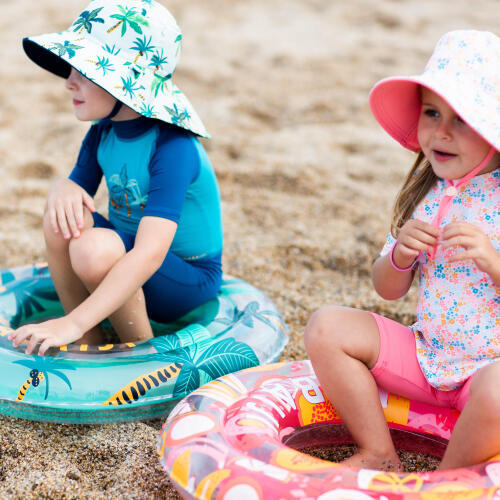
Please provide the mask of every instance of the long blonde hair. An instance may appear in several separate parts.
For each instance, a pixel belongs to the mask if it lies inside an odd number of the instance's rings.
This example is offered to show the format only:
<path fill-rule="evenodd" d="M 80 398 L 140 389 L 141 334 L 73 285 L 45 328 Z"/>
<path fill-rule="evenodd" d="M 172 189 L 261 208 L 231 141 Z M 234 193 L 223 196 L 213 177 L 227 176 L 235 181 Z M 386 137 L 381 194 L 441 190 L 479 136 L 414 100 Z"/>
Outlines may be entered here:
<path fill-rule="evenodd" d="M 393 211 L 391 226 L 391 233 L 394 238 L 397 238 L 399 230 L 410 218 L 416 207 L 434 185 L 438 178 L 435 174 L 430 163 L 421 151 L 417 157 L 405 180 L 403 185 L 397 196 Z"/>

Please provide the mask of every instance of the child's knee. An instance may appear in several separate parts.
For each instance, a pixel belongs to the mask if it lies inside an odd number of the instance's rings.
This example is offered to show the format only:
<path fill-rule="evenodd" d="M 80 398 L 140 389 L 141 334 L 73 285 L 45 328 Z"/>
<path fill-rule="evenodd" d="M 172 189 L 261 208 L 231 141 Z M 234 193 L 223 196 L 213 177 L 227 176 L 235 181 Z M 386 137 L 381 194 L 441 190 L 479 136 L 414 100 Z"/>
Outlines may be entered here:
<path fill-rule="evenodd" d="M 307 323 L 304 336 L 305 345 L 310 357 L 316 351 L 321 352 L 326 346 L 333 347 L 336 345 L 338 338 L 338 329 L 336 328 L 343 313 L 343 308 L 339 306 L 327 306 L 321 308 L 313 313 Z"/>
<path fill-rule="evenodd" d="M 45 240 L 47 247 L 53 250 L 63 249 L 67 250 L 70 239 L 65 239 L 63 236 L 61 231 L 55 232 L 54 227 L 54 221 L 52 221 L 47 209 L 46 209 L 43 216 L 43 231 Z M 83 218 L 84 224 L 81 233 L 93 227 L 94 223 L 91 212 L 84 206 Z"/>
<path fill-rule="evenodd" d="M 123 254 L 125 252 L 117 245 L 110 244 L 109 238 L 105 237 L 102 230 L 90 230 L 82 233 L 81 237 L 72 239 L 70 243 L 69 249 L 72 268 L 79 278 L 86 282 L 100 281 Z"/>

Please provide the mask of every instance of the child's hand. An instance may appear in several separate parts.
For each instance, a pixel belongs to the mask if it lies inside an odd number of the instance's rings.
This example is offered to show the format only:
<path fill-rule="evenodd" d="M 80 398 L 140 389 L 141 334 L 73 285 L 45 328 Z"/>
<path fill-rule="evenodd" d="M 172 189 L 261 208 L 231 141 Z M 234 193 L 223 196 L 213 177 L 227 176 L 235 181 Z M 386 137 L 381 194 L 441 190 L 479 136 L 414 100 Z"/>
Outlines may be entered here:
<path fill-rule="evenodd" d="M 417 257 L 420 252 L 431 252 L 433 248 L 438 242 L 439 230 L 430 224 L 418 219 L 409 219 L 403 226 L 399 232 L 397 243 L 394 249 L 393 256 L 395 262 L 400 268 L 405 268 L 411 265 Z"/>
<path fill-rule="evenodd" d="M 84 333 L 80 329 L 67 315 L 60 318 L 37 324 L 33 324 L 22 326 L 10 334 L 8 339 L 13 341 L 14 348 L 27 339 L 28 343 L 26 350 L 26 354 L 31 354 L 39 341 L 41 343 L 39 350 L 39 355 L 43 356 L 47 349 L 52 346 L 59 346 L 74 342 L 82 337 Z"/>
<path fill-rule="evenodd" d="M 96 211 L 93 199 L 85 190 L 71 180 L 65 178 L 59 180 L 54 183 L 49 192 L 47 200 L 47 210 L 51 226 L 55 233 L 61 233 L 66 240 L 72 236 L 76 238 L 80 236 L 80 231 L 84 226 L 84 216 L 83 207 L 86 206 L 92 212 Z"/>
<path fill-rule="evenodd" d="M 455 262 L 468 259 L 472 259 L 480 270 L 490 275 L 495 283 L 500 279 L 500 255 L 495 249 L 486 234 L 481 231 L 477 226 L 466 222 L 456 222 L 448 224 L 443 230 L 441 236 L 442 248 L 448 248 L 454 246 L 458 246 L 466 250 L 454 253 L 448 260 L 450 262 Z"/>

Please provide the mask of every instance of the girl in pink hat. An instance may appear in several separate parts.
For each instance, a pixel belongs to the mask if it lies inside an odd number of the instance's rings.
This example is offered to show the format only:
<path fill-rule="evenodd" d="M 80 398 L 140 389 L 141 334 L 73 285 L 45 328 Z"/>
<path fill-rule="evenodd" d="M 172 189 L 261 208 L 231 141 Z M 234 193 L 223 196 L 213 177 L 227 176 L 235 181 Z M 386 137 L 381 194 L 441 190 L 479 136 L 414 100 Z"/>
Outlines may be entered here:
<path fill-rule="evenodd" d="M 500 39 L 490 32 L 463 30 L 448 33 L 441 38 L 422 75 L 381 80 L 370 92 L 370 105 L 375 117 L 386 131 L 405 147 L 419 154 L 397 198 L 387 242 L 373 266 L 372 277 L 375 290 L 386 300 L 396 300 L 407 293 L 416 275 L 420 284 L 416 323 L 408 327 L 371 312 L 333 306 L 323 308 L 312 315 L 306 329 L 305 340 L 309 355 L 322 386 L 358 444 L 358 452 L 346 461 L 350 466 L 401 471 L 401 464 L 391 439 L 377 391 L 377 385 L 388 391 L 429 404 L 456 408 L 461 412 L 441 464 L 442 469 L 456 468 L 484 461 L 500 452 L 500 268 Z"/>

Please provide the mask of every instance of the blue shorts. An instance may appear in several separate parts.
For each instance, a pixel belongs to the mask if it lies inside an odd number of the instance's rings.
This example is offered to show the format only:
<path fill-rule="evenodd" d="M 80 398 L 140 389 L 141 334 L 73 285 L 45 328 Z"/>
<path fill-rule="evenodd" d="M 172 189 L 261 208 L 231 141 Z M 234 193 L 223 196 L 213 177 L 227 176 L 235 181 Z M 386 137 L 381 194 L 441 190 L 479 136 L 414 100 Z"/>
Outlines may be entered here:
<path fill-rule="evenodd" d="M 222 252 L 212 257 L 187 261 L 169 251 L 166 257 L 159 269 L 154 274 L 143 286 L 148 314 L 149 318 L 155 321 L 164 323 L 174 321 L 193 309 L 216 296 L 219 290 L 222 279 L 222 266 L 221 262 Z M 93 212 L 94 227 L 110 229 L 116 232 L 122 240 L 127 252 L 133 248 L 136 236 L 115 228 L 111 222 L 98 213 Z"/>

